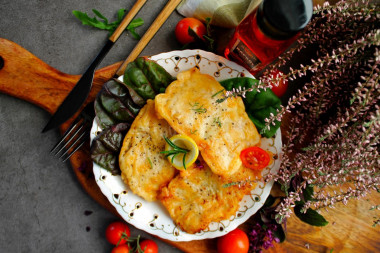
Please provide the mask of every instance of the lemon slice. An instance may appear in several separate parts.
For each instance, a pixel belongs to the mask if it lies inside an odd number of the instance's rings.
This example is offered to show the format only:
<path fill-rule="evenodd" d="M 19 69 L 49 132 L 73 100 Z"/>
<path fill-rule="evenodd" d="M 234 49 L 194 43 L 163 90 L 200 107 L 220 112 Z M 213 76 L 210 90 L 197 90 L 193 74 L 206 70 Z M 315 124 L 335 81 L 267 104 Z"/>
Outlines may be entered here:
<path fill-rule="evenodd" d="M 183 170 L 190 167 L 196 160 L 198 156 L 199 152 L 199 151 L 198 147 L 193 139 L 188 136 L 184 135 L 174 135 L 169 139 L 173 145 L 174 144 L 177 147 L 183 150 L 186 150 L 186 152 L 178 152 L 177 154 L 167 155 L 167 157 L 169 161 L 175 168 L 179 170 Z M 165 148 L 165 152 L 176 150 L 176 148 L 169 144 L 168 140 Z M 184 158 L 185 155 L 185 160 Z"/>

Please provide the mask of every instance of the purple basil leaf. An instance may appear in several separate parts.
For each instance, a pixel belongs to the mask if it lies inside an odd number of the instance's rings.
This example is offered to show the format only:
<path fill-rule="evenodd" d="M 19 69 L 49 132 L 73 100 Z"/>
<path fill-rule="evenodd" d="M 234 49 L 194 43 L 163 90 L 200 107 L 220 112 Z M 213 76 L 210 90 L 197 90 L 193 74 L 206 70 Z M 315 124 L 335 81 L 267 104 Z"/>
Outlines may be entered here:
<path fill-rule="evenodd" d="M 95 111 L 97 124 L 102 128 L 100 129 L 105 129 L 117 123 L 117 121 L 110 116 L 104 109 L 102 106 L 98 96 L 95 101 L 94 104 L 94 109 Z"/>
<path fill-rule="evenodd" d="M 91 157 L 94 162 L 105 169 L 109 171 L 113 174 L 118 174 L 119 169 L 118 166 L 118 162 L 117 155 L 113 152 L 107 149 L 99 139 L 94 139 L 91 146 Z"/>

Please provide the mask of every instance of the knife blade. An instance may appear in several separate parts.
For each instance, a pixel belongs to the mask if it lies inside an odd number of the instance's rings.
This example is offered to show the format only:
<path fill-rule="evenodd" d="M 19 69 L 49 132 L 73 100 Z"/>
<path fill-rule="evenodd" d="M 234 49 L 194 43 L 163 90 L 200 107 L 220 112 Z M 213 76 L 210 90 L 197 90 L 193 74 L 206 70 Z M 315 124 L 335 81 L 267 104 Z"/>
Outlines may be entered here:
<path fill-rule="evenodd" d="M 95 70 L 102 60 L 112 47 L 114 43 L 111 41 L 109 39 L 102 49 L 90 65 L 77 83 L 62 103 L 41 132 L 43 133 L 49 130 L 57 127 L 68 120 L 72 116 L 75 114 L 85 101 L 91 89 Z"/>
<path fill-rule="evenodd" d="M 137 0 L 131 9 L 111 36 L 98 54 L 65 99 L 64 100 L 57 110 L 52 116 L 42 131 L 44 133 L 52 129 L 57 127 L 65 122 L 77 112 L 83 104 L 87 98 L 90 92 L 92 85 L 94 74 L 96 68 L 101 62 L 120 36 L 127 26 L 142 7 L 147 0 Z"/>

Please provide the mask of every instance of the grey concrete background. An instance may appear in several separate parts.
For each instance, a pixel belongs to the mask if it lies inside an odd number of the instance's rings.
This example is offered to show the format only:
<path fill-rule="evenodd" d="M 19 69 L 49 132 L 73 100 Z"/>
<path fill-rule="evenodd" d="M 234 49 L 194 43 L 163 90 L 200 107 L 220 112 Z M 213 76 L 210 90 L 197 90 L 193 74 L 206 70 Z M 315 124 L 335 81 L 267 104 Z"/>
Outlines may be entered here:
<path fill-rule="evenodd" d="M 106 226 L 117 218 L 110 213 L 88 196 L 77 181 L 69 163 L 63 163 L 48 153 L 60 137 L 57 129 L 41 135 L 42 129 L 49 119 L 49 114 L 34 105 L 0 93 L 0 252 L 111 252 L 112 246 L 105 240 L 104 233 Z M 114 0 L 110 1 L 90 0 L 77 1 L 73 0 L 28 0 L 2 0 L 0 4 L 0 37 L 13 41 L 20 45 L 54 68 L 69 74 L 82 74 L 107 39 L 107 32 L 84 26 L 73 16 L 72 10 L 78 10 L 90 13 L 93 8 L 98 9 L 111 20 L 115 20 L 117 10 L 121 8 L 129 9 L 133 4 L 132 0 Z M 173 13 L 142 54 L 150 55 L 181 48 L 174 38 L 174 26 L 181 17 L 178 13 Z M 131 36 L 124 33 L 111 51 L 103 61 L 100 67 L 124 60 L 137 42 Z M 145 19 L 145 25 L 136 30 L 141 34 L 146 30 L 163 7 L 167 1 L 149 0 L 137 17 Z M 159 245 L 160 252 L 178 252 L 180 251 L 154 238 Z M 153 237 L 131 226 L 133 235 L 140 235 L 145 238 Z M 85 215 L 85 211 L 92 211 L 92 215 Z"/>

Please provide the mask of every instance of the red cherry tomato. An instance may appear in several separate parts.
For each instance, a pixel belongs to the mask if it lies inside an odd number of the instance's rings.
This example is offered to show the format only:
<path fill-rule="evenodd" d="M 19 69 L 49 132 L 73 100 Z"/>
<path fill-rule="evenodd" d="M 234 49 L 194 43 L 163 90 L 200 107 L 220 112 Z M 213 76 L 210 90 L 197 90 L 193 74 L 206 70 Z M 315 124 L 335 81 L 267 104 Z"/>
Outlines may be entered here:
<path fill-rule="evenodd" d="M 107 241 L 114 245 L 122 245 L 127 243 L 127 240 L 130 236 L 130 231 L 128 227 L 124 222 L 117 221 L 108 225 L 106 229 L 106 237 Z"/>
<path fill-rule="evenodd" d="M 288 81 L 286 78 L 278 83 L 272 83 L 272 89 L 273 93 L 279 97 L 283 96 L 285 93 L 288 87 Z M 280 71 L 276 69 L 270 74 L 273 75 L 273 79 L 275 79 L 278 77 L 283 75 L 284 74 Z"/>
<path fill-rule="evenodd" d="M 175 30 L 175 35 L 178 41 L 183 45 L 190 43 L 195 41 L 194 37 L 192 37 L 189 33 L 189 28 L 191 28 L 202 40 L 207 31 L 205 26 L 202 22 L 197 19 L 193 18 L 184 18 L 177 23 Z"/>
<path fill-rule="evenodd" d="M 140 243 L 140 247 L 143 251 L 145 253 L 158 253 L 158 245 L 152 240 L 147 239 L 145 240 L 144 240 Z"/>
<path fill-rule="evenodd" d="M 111 253 L 129 253 L 130 249 L 131 249 L 129 245 L 127 244 L 123 244 L 118 246 L 117 246 L 112 249 Z"/>
<path fill-rule="evenodd" d="M 229 233 L 219 238 L 217 242 L 217 247 L 218 253 L 247 253 L 249 249 L 249 242 L 247 234 L 243 231 L 239 229 L 235 229 Z"/>
<path fill-rule="evenodd" d="M 250 147 L 245 149 L 240 153 L 240 157 L 243 164 L 246 168 L 248 168 L 256 170 L 261 170 L 270 164 L 270 157 L 268 153 L 264 150 L 258 147 Z"/>

